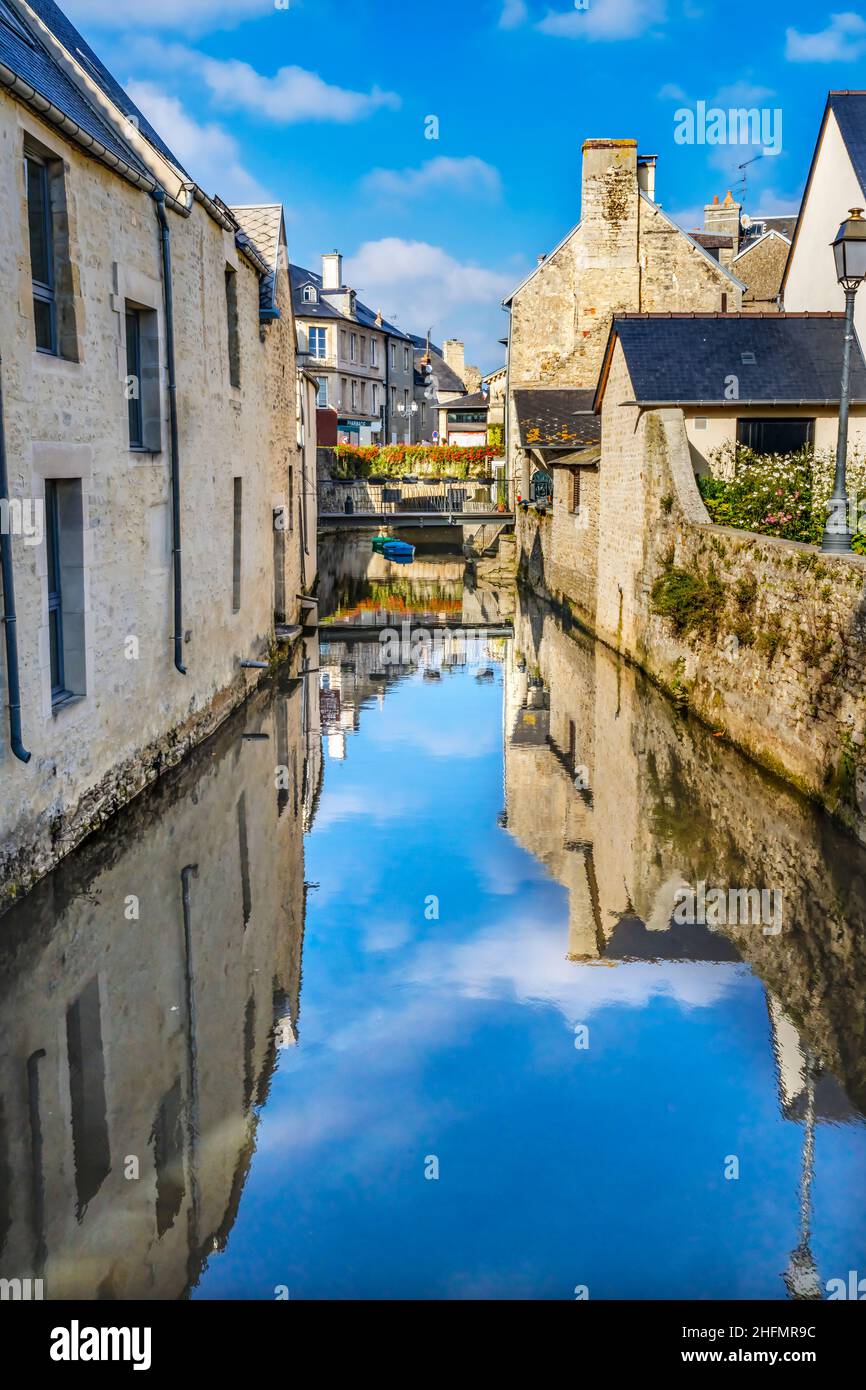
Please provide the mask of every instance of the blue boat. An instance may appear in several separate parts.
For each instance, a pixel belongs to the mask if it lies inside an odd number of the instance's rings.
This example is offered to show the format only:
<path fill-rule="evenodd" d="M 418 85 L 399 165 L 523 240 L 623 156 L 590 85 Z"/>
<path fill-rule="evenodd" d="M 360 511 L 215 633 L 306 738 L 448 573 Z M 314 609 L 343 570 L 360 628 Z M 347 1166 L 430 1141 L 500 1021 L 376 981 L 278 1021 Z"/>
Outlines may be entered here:
<path fill-rule="evenodd" d="M 381 552 L 387 559 L 400 561 L 404 563 L 410 562 L 414 557 L 415 547 L 407 542 L 392 538 L 382 543 Z"/>

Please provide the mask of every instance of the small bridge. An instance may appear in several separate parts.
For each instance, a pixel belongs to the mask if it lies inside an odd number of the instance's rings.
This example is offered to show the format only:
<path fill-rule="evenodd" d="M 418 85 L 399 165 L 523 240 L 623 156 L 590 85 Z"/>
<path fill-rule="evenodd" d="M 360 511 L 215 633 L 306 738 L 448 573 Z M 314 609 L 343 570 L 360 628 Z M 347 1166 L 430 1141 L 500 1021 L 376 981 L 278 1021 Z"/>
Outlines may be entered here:
<path fill-rule="evenodd" d="M 329 480 L 320 481 L 318 489 L 319 525 L 350 529 L 376 529 L 383 526 L 414 528 L 439 527 L 476 527 L 493 523 L 500 531 L 514 524 L 514 514 L 510 504 L 510 487 L 507 479 L 500 477 L 492 484 L 475 481 L 434 481 L 411 477 L 380 482 Z"/>

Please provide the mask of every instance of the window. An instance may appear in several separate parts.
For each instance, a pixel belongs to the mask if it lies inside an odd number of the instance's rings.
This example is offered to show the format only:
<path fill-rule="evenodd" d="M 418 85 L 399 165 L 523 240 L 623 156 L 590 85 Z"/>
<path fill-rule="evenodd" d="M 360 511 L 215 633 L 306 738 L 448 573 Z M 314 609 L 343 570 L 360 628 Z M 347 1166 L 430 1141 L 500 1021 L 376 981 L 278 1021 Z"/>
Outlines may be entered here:
<path fill-rule="evenodd" d="M 448 411 L 448 417 L 449 423 L 486 423 L 486 412 L 460 411 Z"/>
<path fill-rule="evenodd" d="M 395 343 L 391 341 L 390 348 L 390 364 L 392 369 L 396 369 L 397 361 L 397 348 Z"/>
<path fill-rule="evenodd" d="M 794 453 L 813 444 L 814 420 L 806 418 L 742 418 L 737 420 L 737 442 L 760 454 L 778 453 L 783 454 Z"/>
<path fill-rule="evenodd" d="M 357 361 L 357 333 L 350 333 L 350 359 L 353 363 Z"/>
<path fill-rule="evenodd" d="M 26 156 L 26 166 L 29 232 L 36 346 L 38 351 L 58 355 L 57 334 L 53 234 L 49 173 L 47 164 L 32 156 Z"/>
<path fill-rule="evenodd" d="M 397 407 L 397 397 L 396 388 L 392 386 L 390 389 L 390 408 L 392 415 L 396 413 Z"/>
<path fill-rule="evenodd" d="M 141 393 L 141 329 L 138 311 L 127 306 L 125 319 L 126 323 L 126 349 L 127 371 L 126 391 L 128 407 L 129 439 L 130 449 L 141 449 L 143 445 L 143 427 Z"/>
<path fill-rule="evenodd" d="M 126 390 L 130 450 L 157 453 L 161 448 L 161 415 L 159 359 L 158 319 L 155 311 L 141 308 L 127 302 L 125 310 L 126 362 Z"/>
<path fill-rule="evenodd" d="M 45 483 L 45 519 L 47 562 L 49 648 L 52 705 L 56 707 L 75 697 L 86 694 L 84 607 L 83 522 L 81 480 L 49 480 Z"/>
<path fill-rule="evenodd" d="M 410 364 L 409 357 L 409 348 L 404 346 L 404 371 L 408 372 Z"/>
<path fill-rule="evenodd" d="M 346 330 L 340 330 L 340 353 L 341 359 L 345 361 L 347 357 L 347 334 Z"/>
<path fill-rule="evenodd" d="M 308 284 L 304 287 L 303 294 L 303 298 L 304 302 L 317 302 L 318 298 L 317 292 L 314 286 Z"/>
<path fill-rule="evenodd" d="M 341 405 L 347 400 L 348 386 L 348 382 L 346 378 L 341 378 L 341 393 L 339 403 Z"/>
<path fill-rule="evenodd" d="M 308 334 L 308 350 L 311 357 L 318 359 L 324 359 L 327 355 L 327 333 L 325 328 L 314 327 L 309 329 Z"/>
<path fill-rule="evenodd" d="M 232 610 L 235 614 L 240 611 L 241 603 L 242 551 L 242 494 L 243 486 L 241 477 L 234 477 L 233 482 L 233 529 Z"/>
<path fill-rule="evenodd" d="M 353 408 L 357 408 L 358 394 L 358 382 L 352 379 L 351 386 L 351 404 Z"/>
<path fill-rule="evenodd" d="M 409 390 L 406 388 L 404 388 L 403 393 L 403 406 L 404 412 L 408 413 L 410 408 L 409 395 Z"/>
<path fill-rule="evenodd" d="M 370 365 L 375 367 L 377 364 L 377 342 L 375 338 L 370 338 Z"/>
<path fill-rule="evenodd" d="M 365 337 L 361 336 L 360 339 L 360 363 L 366 366 L 366 347 L 367 341 Z"/>
<path fill-rule="evenodd" d="M 372 410 L 374 414 L 378 414 L 379 410 L 379 387 L 374 383 L 371 388 L 372 398 Z"/>
<path fill-rule="evenodd" d="M 324 377 L 317 378 L 318 386 L 316 401 L 318 407 L 323 408 L 328 407 L 328 380 Z"/>
<path fill-rule="evenodd" d="M 227 266 L 225 272 L 225 282 L 228 340 L 229 377 L 231 386 L 235 388 L 240 387 L 240 346 L 236 271 Z"/>

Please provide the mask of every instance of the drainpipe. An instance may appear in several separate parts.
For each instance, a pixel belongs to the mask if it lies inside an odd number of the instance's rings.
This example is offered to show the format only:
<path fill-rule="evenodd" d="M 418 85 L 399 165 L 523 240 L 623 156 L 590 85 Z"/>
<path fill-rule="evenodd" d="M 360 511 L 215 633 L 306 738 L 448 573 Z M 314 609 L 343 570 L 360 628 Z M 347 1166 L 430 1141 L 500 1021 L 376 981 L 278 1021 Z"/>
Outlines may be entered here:
<path fill-rule="evenodd" d="M 174 587 L 174 666 L 181 675 L 188 674 L 182 659 L 183 633 L 183 603 L 181 537 L 179 446 L 177 412 L 177 392 L 174 345 L 173 295 L 172 286 L 170 232 L 165 207 L 166 197 L 164 189 L 158 188 L 153 192 L 161 233 L 162 268 L 166 325 L 166 347 L 170 418 L 170 454 L 172 505 L 172 546 Z"/>
<path fill-rule="evenodd" d="M 9 704 L 10 746 L 15 757 L 25 764 L 31 760 L 31 754 L 25 747 L 22 740 L 20 691 L 17 640 L 17 629 L 12 556 L 12 539 L 6 527 L 0 534 L 0 566 L 2 570 L 6 659 Z M 0 501 L 9 501 L 3 417 L 2 384 L 0 380 Z"/>

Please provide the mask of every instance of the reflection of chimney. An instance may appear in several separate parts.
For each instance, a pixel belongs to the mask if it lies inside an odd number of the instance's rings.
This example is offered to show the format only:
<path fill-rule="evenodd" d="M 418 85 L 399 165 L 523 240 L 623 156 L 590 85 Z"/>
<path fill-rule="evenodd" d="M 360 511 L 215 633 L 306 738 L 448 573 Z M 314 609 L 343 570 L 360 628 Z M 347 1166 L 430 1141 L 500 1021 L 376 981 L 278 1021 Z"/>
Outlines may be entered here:
<path fill-rule="evenodd" d="M 337 250 L 322 255 L 322 287 L 326 290 L 339 290 L 342 285 L 342 256 Z"/>
<path fill-rule="evenodd" d="M 446 363 L 463 382 L 465 374 L 465 347 L 463 341 L 455 339 L 446 339 L 443 345 L 443 355 Z"/>
<path fill-rule="evenodd" d="M 655 180 L 657 159 L 657 155 L 638 155 L 637 168 L 638 183 L 641 190 L 651 201 L 655 202 Z"/>

